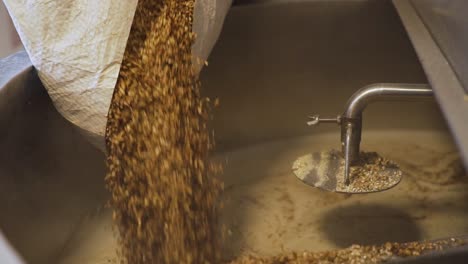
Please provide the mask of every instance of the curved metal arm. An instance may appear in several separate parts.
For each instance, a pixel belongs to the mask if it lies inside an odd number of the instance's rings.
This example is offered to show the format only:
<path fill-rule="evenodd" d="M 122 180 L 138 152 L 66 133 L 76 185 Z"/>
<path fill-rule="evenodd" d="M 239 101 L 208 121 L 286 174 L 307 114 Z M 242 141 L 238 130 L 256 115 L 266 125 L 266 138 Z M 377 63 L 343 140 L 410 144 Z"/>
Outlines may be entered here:
<path fill-rule="evenodd" d="M 363 111 L 368 104 L 375 101 L 406 100 L 426 98 L 429 98 L 433 96 L 433 90 L 426 84 L 409 84 L 380 83 L 367 86 L 354 93 L 347 103 L 345 113 L 344 111 L 343 117 L 348 118 L 360 118 Z"/>
<path fill-rule="evenodd" d="M 362 126 L 362 113 L 368 104 L 375 101 L 404 100 L 431 98 L 434 95 L 432 90 L 427 84 L 398 84 L 381 83 L 369 85 L 363 88 L 354 93 L 352 97 L 348 101 L 345 112 L 343 114 L 341 120 L 341 137 L 342 151 L 345 158 L 345 182 L 349 184 L 349 166 L 356 162 L 359 157 Z"/>

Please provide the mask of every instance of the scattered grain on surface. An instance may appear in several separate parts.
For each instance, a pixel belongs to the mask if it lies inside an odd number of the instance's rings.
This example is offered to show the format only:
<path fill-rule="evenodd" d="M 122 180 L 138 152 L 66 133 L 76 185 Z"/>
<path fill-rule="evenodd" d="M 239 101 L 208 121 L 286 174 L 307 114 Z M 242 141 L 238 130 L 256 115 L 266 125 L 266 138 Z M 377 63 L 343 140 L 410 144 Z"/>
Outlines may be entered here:
<path fill-rule="evenodd" d="M 366 193 L 386 190 L 395 186 L 399 183 L 402 177 L 402 172 L 397 164 L 392 161 L 385 159 L 375 152 L 361 152 L 358 159 L 350 168 L 350 181 L 349 185 L 345 185 L 345 161 L 341 152 L 337 150 L 330 150 L 306 155 L 298 158 L 293 164 L 292 168 L 295 175 L 307 184 L 330 191 L 348 193 Z"/>
<path fill-rule="evenodd" d="M 433 242 L 420 242 L 398 243 L 388 243 L 378 246 L 365 246 L 353 245 L 344 249 L 319 252 L 292 252 L 270 257 L 264 257 L 251 255 L 239 257 L 239 258 L 228 263 L 230 264 L 339 264 L 372 264 L 383 263 L 395 258 L 417 256 L 433 251 L 440 251 L 447 248 L 458 247 L 464 245 L 465 241 L 454 238 Z"/>
<path fill-rule="evenodd" d="M 340 165 L 337 180 L 337 191 L 342 192 L 358 193 L 385 190 L 395 186 L 401 179 L 402 173 L 397 164 L 381 156 L 375 152 L 361 152 L 358 161 L 354 165 L 350 167 L 350 184 L 346 186 L 344 179 L 344 171 L 345 163 L 343 158 L 340 158 Z M 336 156 L 340 155 L 335 153 Z"/>

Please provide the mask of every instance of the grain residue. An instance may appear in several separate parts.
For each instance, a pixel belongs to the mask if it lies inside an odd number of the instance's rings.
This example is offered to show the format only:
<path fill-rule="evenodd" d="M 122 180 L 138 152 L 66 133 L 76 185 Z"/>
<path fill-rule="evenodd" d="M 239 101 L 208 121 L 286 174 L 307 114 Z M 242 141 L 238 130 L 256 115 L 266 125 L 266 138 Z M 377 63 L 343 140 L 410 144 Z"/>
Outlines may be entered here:
<path fill-rule="evenodd" d="M 399 243 L 387 243 L 377 246 L 367 246 L 353 245 L 345 249 L 316 252 L 292 252 L 281 254 L 276 256 L 266 257 L 250 255 L 242 256 L 228 264 L 339 264 L 373 264 L 384 263 L 393 259 L 409 257 L 422 255 L 429 252 L 440 251 L 449 248 L 459 247 L 465 245 L 465 241 L 461 239 L 452 238 L 438 241 Z"/>

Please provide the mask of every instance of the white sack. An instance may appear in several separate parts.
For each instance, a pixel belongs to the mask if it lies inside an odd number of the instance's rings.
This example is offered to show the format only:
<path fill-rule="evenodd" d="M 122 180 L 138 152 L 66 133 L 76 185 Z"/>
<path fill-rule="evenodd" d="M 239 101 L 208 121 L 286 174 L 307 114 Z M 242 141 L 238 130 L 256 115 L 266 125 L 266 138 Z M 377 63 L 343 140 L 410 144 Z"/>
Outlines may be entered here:
<path fill-rule="evenodd" d="M 138 0 L 3 0 L 8 10 L 28 54 L 51 98 L 58 111 L 68 120 L 80 128 L 90 141 L 100 148 L 104 150 L 104 137 L 108 111 L 122 60 Z M 193 30 L 198 36 L 192 50 L 194 57 L 206 60 L 218 37 L 226 14 L 233 0 L 196 0 Z M 202 64 L 198 63 L 196 69 L 201 70 Z"/>
<path fill-rule="evenodd" d="M 0 232 L 0 263 L 5 264 L 23 264 L 25 263 L 23 259 L 21 258 L 3 235 L 1 231 Z"/>

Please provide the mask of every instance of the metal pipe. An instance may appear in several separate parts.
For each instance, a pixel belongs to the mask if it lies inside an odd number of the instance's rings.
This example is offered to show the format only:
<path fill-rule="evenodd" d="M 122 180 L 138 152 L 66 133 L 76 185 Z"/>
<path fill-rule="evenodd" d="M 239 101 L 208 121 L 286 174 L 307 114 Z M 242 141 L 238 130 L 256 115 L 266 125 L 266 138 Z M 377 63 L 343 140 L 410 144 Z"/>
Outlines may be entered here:
<path fill-rule="evenodd" d="M 350 181 L 349 177 L 350 171 L 349 173 L 350 167 L 350 160 L 351 162 L 350 158 L 349 160 L 351 148 L 350 150 L 351 142 L 351 138 L 353 127 L 351 123 L 347 124 L 345 129 L 346 129 L 345 143 L 344 145 L 343 152 L 346 158 L 345 161 L 345 181 L 344 179 L 345 185 L 349 185 Z"/>
<path fill-rule="evenodd" d="M 412 99 L 429 98 L 433 96 L 433 90 L 426 84 L 410 84 L 388 83 L 379 83 L 367 86 L 354 93 L 347 103 L 345 113 L 344 111 L 343 117 L 352 119 L 360 117 L 363 111 L 368 104 L 375 101 L 382 101 L 399 100 L 397 101 Z"/>
<path fill-rule="evenodd" d="M 345 111 L 341 119 L 341 138 L 342 150 L 345 160 L 345 183 L 349 184 L 349 166 L 354 164 L 359 159 L 360 146 L 362 127 L 362 113 L 368 104 L 375 101 L 405 100 L 430 98 L 434 95 L 432 89 L 426 84 L 401 84 L 379 83 L 367 86 L 357 91 L 353 95 L 348 101 Z"/>

